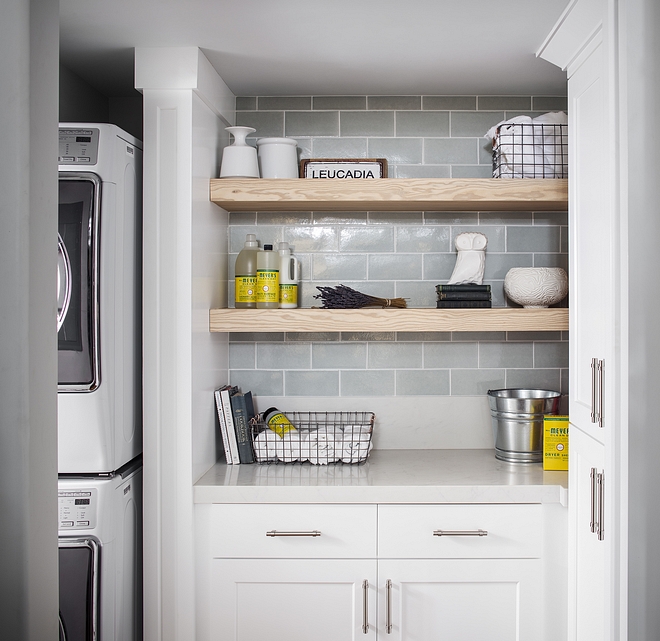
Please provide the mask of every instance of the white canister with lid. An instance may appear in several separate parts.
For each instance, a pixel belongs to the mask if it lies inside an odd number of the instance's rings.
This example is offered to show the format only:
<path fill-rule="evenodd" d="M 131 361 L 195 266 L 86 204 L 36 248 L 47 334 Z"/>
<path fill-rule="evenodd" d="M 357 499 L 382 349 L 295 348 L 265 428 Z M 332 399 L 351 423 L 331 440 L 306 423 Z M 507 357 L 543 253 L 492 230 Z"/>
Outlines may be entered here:
<path fill-rule="evenodd" d="M 287 138 L 261 138 L 256 141 L 260 170 L 261 178 L 298 178 L 298 168 L 297 143 L 295 139 Z"/>

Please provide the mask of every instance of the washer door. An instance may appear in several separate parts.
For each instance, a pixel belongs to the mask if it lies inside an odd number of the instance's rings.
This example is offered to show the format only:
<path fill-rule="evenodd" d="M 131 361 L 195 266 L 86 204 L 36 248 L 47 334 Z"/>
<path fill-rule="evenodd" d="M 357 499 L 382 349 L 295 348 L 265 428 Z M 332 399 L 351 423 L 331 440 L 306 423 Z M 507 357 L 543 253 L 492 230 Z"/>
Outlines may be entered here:
<path fill-rule="evenodd" d="M 91 538 L 73 539 L 59 538 L 59 597 L 60 619 L 60 639 L 67 641 L 96 641 L 97 637 L 98 616 L 99 574 L 98 570 L 99 546 L 96 540 Z"/>

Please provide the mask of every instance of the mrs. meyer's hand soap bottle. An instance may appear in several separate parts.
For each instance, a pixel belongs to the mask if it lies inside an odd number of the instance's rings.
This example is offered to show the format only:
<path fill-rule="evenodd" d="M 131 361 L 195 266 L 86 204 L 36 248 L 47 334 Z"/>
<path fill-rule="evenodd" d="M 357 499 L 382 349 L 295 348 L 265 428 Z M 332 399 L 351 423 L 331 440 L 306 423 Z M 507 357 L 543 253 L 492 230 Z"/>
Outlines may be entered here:
<path fill-rule="evenodd" d="M 279 272 L 280 258 L 278 252 L 274 252 L 272 244 L 265 244 L 263 250 L 260 250 L 257 255 L 257 284 L 256 307 L 261 309 L 268 308 L 279 308 Z"/>
<path fill-rule="evenodd" d="M 256 276 L 257 270 L 257 256 L 259 252 L 258 245 L 255 234 L 247 234 L 244 247 L 238 254 L 235 265 L 235 308 L 255 308 L 257 301 L 257 280 Z"/>

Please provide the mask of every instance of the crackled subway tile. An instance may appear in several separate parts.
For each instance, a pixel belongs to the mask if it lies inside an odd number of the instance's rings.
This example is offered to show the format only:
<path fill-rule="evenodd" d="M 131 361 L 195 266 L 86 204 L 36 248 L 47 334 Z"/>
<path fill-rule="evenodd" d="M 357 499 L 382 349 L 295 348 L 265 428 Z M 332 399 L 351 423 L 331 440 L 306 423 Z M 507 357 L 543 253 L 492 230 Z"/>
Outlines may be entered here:
<path fill-rule="evenodd" d="M 261 344 L 257 345 L 257 368 L 270 370 L 273 369 L 309 369 L 311 366 L 311 348 L 309 344 L 286 344 Z"/>
<path fill-rule="evenodd" d="M 449 137 L 449 112 L 415 111 L 396 111 L 396 135 L 402 137 L 408 137 L 412 136 L 425 138 L 438 137 Z"/>
<path fill-rule="evenodd" d="M 505 370 L 501 369 L 451 369 L 451 395 L 474 395 L 483 396 L 491 389 L 500 389 L 506 387 L 506 377 Z"/>
<path fill-rule="evenodd" d="M 484 111 L 480 112 L 451 112 L 451 137 L 458 137 L 483 138 L 491 127 L 504 120 L 504 111 Z"/>
<path fill-rule="evenodd" d="M 506 371 L 506 387 L 516 388 L 539 389 L 543 389 L 555 391 L 559 391 L 561 386 L 561 369 L 510 369 Z"/>
<path fill-rule="evenodd" d="M 479 212 L 479 224 L 484 226 L 499 225 L 526 225 L 528 226 L 532 224 L 532 212 Z"/>
<path fill-rule="evenodd" d="M 441 343 L 424 343 L 424 364 L 425 368 L 439 368 L 448 369 L 460 367 L 478 368 L 478 343 L 474 342 L 469 342 L 457 343 L 453 342 L 449 343 L 439 342 Z"/>
<path fill-rule="evenodd" d="M 501 332 L 493 331 L 489 332 L 485 331 L 460 332 L 452 332 L 452 341 L 457 342 L 462 342 L 477 341 L 481 342 L 486 341 L 496 341 L 501 342 L 506 339 L 506 332 Z"/>
<path fill-rule="evenodd" d="M 408 308 L 432 308 L 436 307 L 437 295 L 435 289 L 436 283 L 432 282 L 418 281 L 396 281 L 396 297 L 406 299 Z"/>
<path fill-rule="evenodd" d="M 285 382 L 286 396 L 339 396 L 339 371 L 309 371 L 305 372 L 297 371 L 286 372 Z"/>
<path fill-rule="evenodd" d="M 366 96 L 313 96 L 313 109 L 318 110 L 347 110 L 366 109 L 367 103 Z"/>
<path fill-rule="evenodd" d="M 361 138 L 313 138 L 312 142 L 313 158 L 367 158 L 367 137 Z"/>
<path fill-rule="evenodd" d="M 534 348 L 532 343 L 501 343 L 480 343 L 479 348 L 479 364 L 480 368 L 529 368 L 534 366 Z"/>
<path fill-rule="evenodd" d="M 451 227 L 451 237 L 450 241 L 452 249 L 455 249 L 455 239 L 459 234 L 467 232 L 478 232 L 484 234 L 488 240 L 486 251 L 486 261 L 488 261 L 488 253 L 505 252 L 507 228 L 504 226 L 462 226 L 456 225 Z"/>
<path fill-rule="evenodd" d="M 438 285 L 441 281 L 445 281 L 450 278 L 456 263 L 456 253 L 438 253 L 436 254 L 424 254 L 423 275 L 424 280 L 436 280 Z"/>
<path fill-rule="evenodd" d="M 230 381 L 231 385 L 238 386 L 244 391 L 252 391 L 253 395 L 260 396 L 282 396 L 284 389 L 283 381 L 284 379 L 284 373 L 280 371 L 250 370 L 230 370 Z"/>
<path fill-rule="evenodd" d="M 447 165 L 466 164 L 478 164 L 478 155 L 477 144 L 474 138 L 426 138 L 424 141 L 424 164 L 443 164 Z"/>
<path fill-rule="evenodd" d="M 285 119 L 285 130 L 286 136 L 339 136 L 339 111 L 287 111 Z"/>
<path fill-rule="evenodd" d="M 452 165 L 451 170 L 452 178 L 492 178 L 492 170 L 490 165 Z"/>
<path fill-rule="evenodd" d="M 250 111 L 236 112 L 236 124 L 239 126 L 246 126 L 254 128 L 256 131 L 252 137 L 282 137 L 284 134 L 284 112 L 266 112 Z"/>
<path fill-rule="evenodd" d="M 561 341 L 561 332 L 559 331 L 554 332 L 534 331 L 507 331 L 507 341 L 550 341 L 554 342 Z"/>
<path fill-rule="evenodd" d="M 432 178 L 449 178 L 451 173 L 450 167 L 447 165 L 412 165 L 400 164 L 396 166 L 396 176 L 391 176 L 398 178 L 417 178 L 421 179 Z"/>
<path fill-rule="evenodd" d="M 257 97 L 236 97 L 236 106 L 235 104 L 236 111 L 253 111 L 257 109 Z"/>
<path fill-rule="evenodd" d="M 423 212 L 369 212 L 369 223 L 374 224 L 388 224 L 392 225 L 397 224 L 421 224 L 423 221 Z"/>
<path fill-rule="evenodd" d="M 504 279 L 508 271 L 514 267 L 529 267 L 533 266 L 533 254 L 497 253 L 489 253 L 487 247 L 484 275 L 484 280 Z"/>
<path fill-rule="evenodd" d="M 285 337 L 284 333 L 274 332 L 233 332 L 229 334 L 229 343 L 238 342 L 267 342 L 284 341 Z"/>
<path fill-rule="evenodd" d="M 544 252 L 560 252 L 560 227 L 536 226 L 532 227 L 509 227 L 507 230 L 507 251 Z"/>
<path fill-rule="evenodd" d="M 329 344 L 314 344 L 312 347 L 312 365 L 314 369 L 366 369 L 367 363 L 367 343 L 331 343 Z"/>
<path fill-rule="evenodd" d="M 228 222 L 229 226 L 252 226 L 256 225 L 257 216 L 257 212 L 230 212 Z"/>
<path fill-rule="evenodd" d="M 402 279 L 411 280 L 420 278 L 422 275 L 422 255 L 408 255 L 398 254 L 388 254 L 382 255 L 376 254 L 368 256 L 368 277 L 372 280 L 398 280 Z"/>
<path fill-rule="evenodd" d="M 366 255 L 340 254 L 318 254 L 313 256 L 312 267 L 312 275 L 314 280 L 335 280 L 358 279 L 366 279 L 367 274 L 366 259 Z"/>
<path fill-rule="evenodd" d="M 326 341 L 340 341 L 340 332 L 286 332 L 286 341 L 299 342 L 306 342 L 308 343 Z"/>
<path fill-rule="evenodd" d="M 267 111 L 279 110 L 283 111 L 300 110 L 307 110 L 311 109 L 311 96 L 293 96 L 289 97 L 283 96 L 265 97 L 261 95 L 258 99 L 258 109 L 261 111 L 269 110 Z"/>
<path fill-rule="evenodd" d="M 368 221 L 368 212 L 313 212 L 313 223 L 319 225 L 330 225 L 334 224 L 339 225 L 343 225 L 366 224 Z"/>
<path fill-rule="evenodd" d="M 368 226 L 366 227 L 345 227 L 340 230 L 339 243 L 339 248 L 340 252 L 391 252 L 394 250 L 394 231 L 392 227 L 384 226 Z"/>
<path fill-rule="evenodd" d="M 556 111 L 567 111 L 568 101 L 567 97 L 563 96 L 532 96 L 532 109 L 545 112 Z"/>
<path fill-rule="evenodd" d="M 341 396 L 393 396 L 395 391 L 394 374 L 394 370 L 342 370 L 340 373 L 341 379 Z"/>
<path fill-rule="evenodd" d="M 443 212 L 426 211 L 423 216 L 426 224 L 460 225 L 475 225 L 479 224 L 479 214 L 475 212 L 474 213 L 466 212 Z"/>
<path fill-rule="evenodd" d="M 256 226 L 233 226 L 228 228 L 229 238 L 229 253 L 236 254 L 244 247 L 247 234 L 255 234 L 259 238 L 260 229 Z"/>
<path fill-rule="evenodd" d="M 568 254 L 558 254 L 550 253 L 546 254 L 542 253 L 535 253 L 534 256 L 533 267 L 558 267 L 562 268 L 568 273 Z"/>
<path fill-rule="evenodd" d="M 472 111 L 476 110 L 476 96 L 422 96 L 422 110 L 461 110 Z"/>
<path fill-rule="evenodd" d="M 338 249 L 338 231 L 336 227 L 331 226 L 309 225 L 311 226 L 291 227 L 286 229 L 286 240 L 290 245 L 295 247 L 297 252 L 301 253 L 312 252 L 336 252 Z"/>
<path fill-rule="evenodd" d="M 259 212 L 257 216 L 257 221 L 259 225 L 298 225 L 311 224 L 312 220 L 312 212 Z"/>
<path fill-rule="evenodd" d="M 342 111 L 340 114 L 340 137 L 347 137 L 354 136 L 371 137 L 376 136 L 380 137 L 387 136 L 394 136 L 394 112 L 386 111 L 358 111 L 354 112 L 348 111 Z"/>
<path fill-rule="evenodd" d="M 342 342 L 357 341 L 371 342 L 378 341 L 395 341 L 395 332 L 341 332 L 341 338 Z"/>
<path fill-rule="evenodd" d="M 229 369 L 256 369 L 255 344 L 233 343 L 229 345 Z"/>
<path fill-rule="evenodd" d="M 405 139 L 397 138 L 368 138 L 368 156 L 374 158 L 386 158 L 389 164 L 421 164 L 423 155 L 422 152 L 422 138 L 409 138 Z"/>
<path fill-rule="evenodd" d="M 539 342 L 534 344 L 534 367 L 539 368 L 568 368 L 569 346 L 568 342 L 551 342 L 543 343 Z"/>
<path fill-rule="evenodd" d="M 568 212 L 534 212 L 533 217 L 533 225 L 541 225 L 560 226 L 564 227 L 568 225 Z"/>
<path fill-rule="evenodd" d="M 450 394 L 450 370 L 400 370 L 396 372 L 396 396 L 415 396 L 419 395 L 434 396 L 446 396 Z"/>
<path fill-rule="evenodd" d="M 530 96 L 477 96 L 477 107 L 479 111 L 492 110 L 529 110 L 532 108 Z"/>
<path fill-rule="evenodd" d="M 410 110 L 417 110 L 421 109 L 421 96 L 368 96 L 367 101 L 368 109 L 373 110 L 399 110 L 403 109 Z"/>
<path fill-rule="evenodd" d="M 422 368 L 423 364 L 423 348 L 422 343 L 408 343 L 397 342 L 393 343 L 380 343 L 370 344 L 368 350 L 368 367 L 371 369 L 401 369 Z"/>
<path fill-rule="evenodd" d="M 397 252 L 419 252 L 423 253 L 438 252 L 445 252 L 450 251 L 450 233 L 451 229 L 449 226 L 435 225 L 421 225 L 423 226 L 411 225 L 408 226 L 402 225 L 397 227 L 396 232 L 396 246 Z"/>
<path fill-rule="evenodd" d="M 444 342 L 451 341 L 451 332 L 397 332 L 396 337 L 396 341 L 409 342 L 415 341 L 424 342 L 437 342 L 441 341 Z"/>

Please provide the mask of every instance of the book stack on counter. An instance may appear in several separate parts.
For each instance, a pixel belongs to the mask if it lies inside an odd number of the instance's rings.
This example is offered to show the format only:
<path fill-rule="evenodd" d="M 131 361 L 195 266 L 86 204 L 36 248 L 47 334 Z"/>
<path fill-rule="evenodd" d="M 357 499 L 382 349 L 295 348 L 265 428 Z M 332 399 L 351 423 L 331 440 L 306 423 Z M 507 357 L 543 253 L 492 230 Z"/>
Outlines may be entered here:
<path fill-rule="evenodd" d="M 227 385 L 218 389 L 214 393 L 222 440 L 227 464 L 253 463 L 255 461 L 250 430 L 250 421 L 255 415 L 254 405 L 251 392 L 242 393 L 238 387 Z"/>
<path fill-rule="evenodd" d="M 445 284 L 436 286 L 437 296 L 437 308 L 492 308 L 491 289 L 491 285 L 465 284 L 461 284 L 451 285 Z"/>

